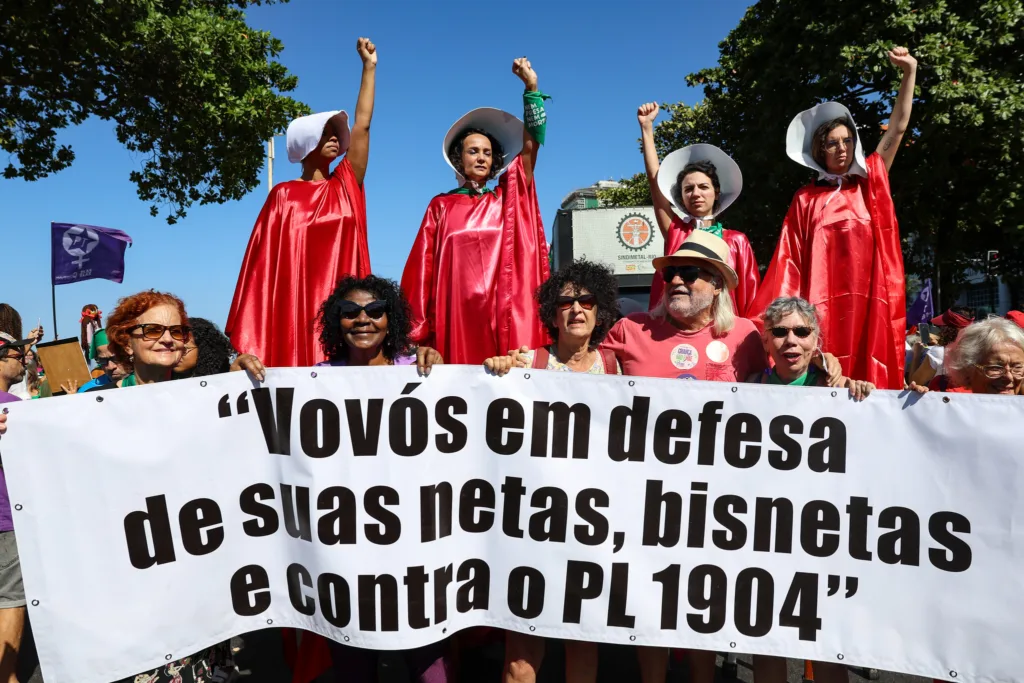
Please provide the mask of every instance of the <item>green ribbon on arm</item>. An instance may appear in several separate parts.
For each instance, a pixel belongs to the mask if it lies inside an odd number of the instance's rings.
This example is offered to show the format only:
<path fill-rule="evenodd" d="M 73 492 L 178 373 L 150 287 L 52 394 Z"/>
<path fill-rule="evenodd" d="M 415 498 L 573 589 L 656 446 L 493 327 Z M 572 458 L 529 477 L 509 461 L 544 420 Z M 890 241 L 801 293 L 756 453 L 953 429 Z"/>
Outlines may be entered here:
<path fill-rule="evenodd" d="M 544 100 L 551 99 L 549 95 L 536 91 L 526 90 L 523 95 L 525 128 L 540 145 L 545 143 L 547 121 Z"/>

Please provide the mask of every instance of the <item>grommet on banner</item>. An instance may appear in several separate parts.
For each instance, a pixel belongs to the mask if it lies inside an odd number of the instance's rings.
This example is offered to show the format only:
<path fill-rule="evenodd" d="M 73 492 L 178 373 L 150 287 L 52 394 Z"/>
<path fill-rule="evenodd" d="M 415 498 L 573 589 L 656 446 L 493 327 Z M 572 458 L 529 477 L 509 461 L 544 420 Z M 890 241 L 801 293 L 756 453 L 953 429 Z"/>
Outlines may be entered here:
<path fill-rule="evenodd" d="M 735 649 L 736 647 L 736 643 L 734 642 L 730 642 L 730 648 Z"/>
<path fill-rule="evenodd" d="M 7 407 L 5 407 L 2 409 L 2 413 L 4 414 L 8 414 L 9 410 Z"/>
<path fill-rule="evenodd" d="M 831 394 L 832 397 L 837 397 L 837 395 L 838 395 L 836 391 L 832 391 Z"/>
<path fill-rule="evenodd" d="M 524 376 L 525 379 L 530 379 L 531 375 L 529 373 L 525 373 Z"/>
<path fill-rule="evenodd" d="M 207 382 L 206 380 L 202 380 L 200 383 L 201 388 L 202 387 L 206 387 L 207 386 Z"/>
<path fill-rule="evenodd" d="M 950 403 L 950 399 L 948 396 L 944 396 L 942 399 L 943 403 Z"/>
<path fill-rule="evenodd" d="M 38 606 L 40 603 L 38 599 L 36 599 L 31 601 L 31 605 L 34 606 Z"/>
<path fill-rule="evenodd" d="M 442 633 L 445 634 L 447 633 L 447 628 L 443 628 Z"/>
<path fill-rule="evenodd" d="M 349 642 L 350 640 L 351 639 L 347 636 L 344 636 L 343 638 L 345 642 Z"/>
<path fill-rule="evenodd" d="M 842 662 L 845 658 L 843 654 L 842 653 L 838 653 L 837 655 L 837 659 Z"/>
<path fill-rule="evenodd" d="M 635 635 L 631 635 L 630 637 L 630 641 L 634 641 L 636 640 L 636 636 Z"/>
<path fill-rule="evenodd" d="M 271 619 L 267 619 L 266 622 L 268 625 L 272 625 L 273 624 L 273 620 Z"/>
<path fill-rule="evenodd" d="M 315 371 L 311 372 L 311 374 L 312 379 L 317 377 L 317 373 Z"/>
<path fill-rule="evenodd" d="M 530 631 L 533 632 L 536 630 L 536 627 L 532 625 L 529 628 Z"/>
<path fill-rule="evenodd" d="M 736 393 L 738 392 L 738 388 L 736 387 L 732 387 L 731 391 L 733 392 L 731 393 Z"/>
<path fill-rule="evenodd" d="M 16 504 L 14 507 L 15 510 L 20 511 L 24 508 L 23 507 L 22 504 Z"/>
<path fill-rule="evenodd" d="M 951 670 L 948 675 L 952 678 L 957 678 L 958 675 L 956 671 Z"/>
<path fill-rule="evenodd" d="M 166 661 L 171 661 L 172 659 L 172 654 L 168 654 L 164 656 Z"/>
<path fill-rule="evenodd" d="M 635 386 L 635 382 L 632 380 L 631 379 L 628 383 L 628 386 L 632 387 Z"/>
<path fill-rule="evenodd" d="M 104 399 L 102 396 L 98 396 L 97 395 L 96 400 L 98 403 L 102 403 Z"/>

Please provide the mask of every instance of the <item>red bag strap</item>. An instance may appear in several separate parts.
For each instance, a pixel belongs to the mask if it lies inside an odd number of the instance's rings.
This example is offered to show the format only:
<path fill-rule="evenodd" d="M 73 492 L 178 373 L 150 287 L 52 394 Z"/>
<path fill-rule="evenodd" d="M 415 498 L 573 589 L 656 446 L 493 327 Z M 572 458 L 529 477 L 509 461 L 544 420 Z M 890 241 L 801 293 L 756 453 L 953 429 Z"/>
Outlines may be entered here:
<path fill-rule="evenodd" d="M 605 374 L 613 375 L 617 374 L 618 368 L 616 358 L 613 351 L 609 349 L 599 349 L 600 356 L 604 366 Z"/>
<path fill-rule="evenodd" d="M 546 347 L 539 347 L 534 352 L 534 358 L 531 367 L 535 369 L 546 369 L 548 365 L 550 354 Z"/>

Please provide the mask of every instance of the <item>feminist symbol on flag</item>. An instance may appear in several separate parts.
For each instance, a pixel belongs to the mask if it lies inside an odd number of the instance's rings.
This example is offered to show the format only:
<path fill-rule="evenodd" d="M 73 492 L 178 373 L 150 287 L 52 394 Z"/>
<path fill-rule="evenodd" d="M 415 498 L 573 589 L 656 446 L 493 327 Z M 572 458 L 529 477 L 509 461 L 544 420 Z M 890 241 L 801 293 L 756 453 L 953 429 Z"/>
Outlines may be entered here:
<path fill-rule="evenodd" d="M 64 234 L 62 240 L 63 248 L 68 254 L 77 258 L 73 262 L 78 269 L 81 270 L 84 262 L 90 260 L 85 256 L 95 249 L 99 242 L 99 236 L 94 230 L 79 226 L 69 228 Z"/>

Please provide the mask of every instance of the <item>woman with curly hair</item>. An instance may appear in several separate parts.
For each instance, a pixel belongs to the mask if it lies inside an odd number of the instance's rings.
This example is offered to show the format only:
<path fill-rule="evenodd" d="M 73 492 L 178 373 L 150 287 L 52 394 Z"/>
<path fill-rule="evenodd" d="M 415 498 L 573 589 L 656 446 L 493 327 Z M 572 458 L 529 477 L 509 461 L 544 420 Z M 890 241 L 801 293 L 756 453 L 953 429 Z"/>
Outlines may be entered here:
<path fill-rule="evenodd" d="M 525 344 L 531 348 L 543 344 L 544 328 L 536 322 L 531 294 L 549 274 L 547 246 L 533 176 L 538 151 L 545 138 L 546 117 L 542 95 L 537 89 L 537 75 L 525 57 L 514 61 L 512 70 L 524 83 L 525 124 L 510 114 L 490 107 L 472 110 L 453 125 L 444 139 L 443 156 L 456 173 L 459 188 L 431 199 L 403 272 L 402 288 L 411 306 L 411 340 L 437 348 L 450 363 L 473 364 Z M 496 189 L 487 188 L 487 182 L 500 175 Z"/>
<path fill-rule="evenodd" d="M 183 379 L 208 376 L 245 369 L 262 380 L 264 369 L 258 358 L 250 354 L 238 354 L 225 334 L 212 322 L 203 318 L 190 318 L 192 333 L 191 338 L 185 345 L 182 357 L 174 369 L 173 374 L 174 379 Z"/>

